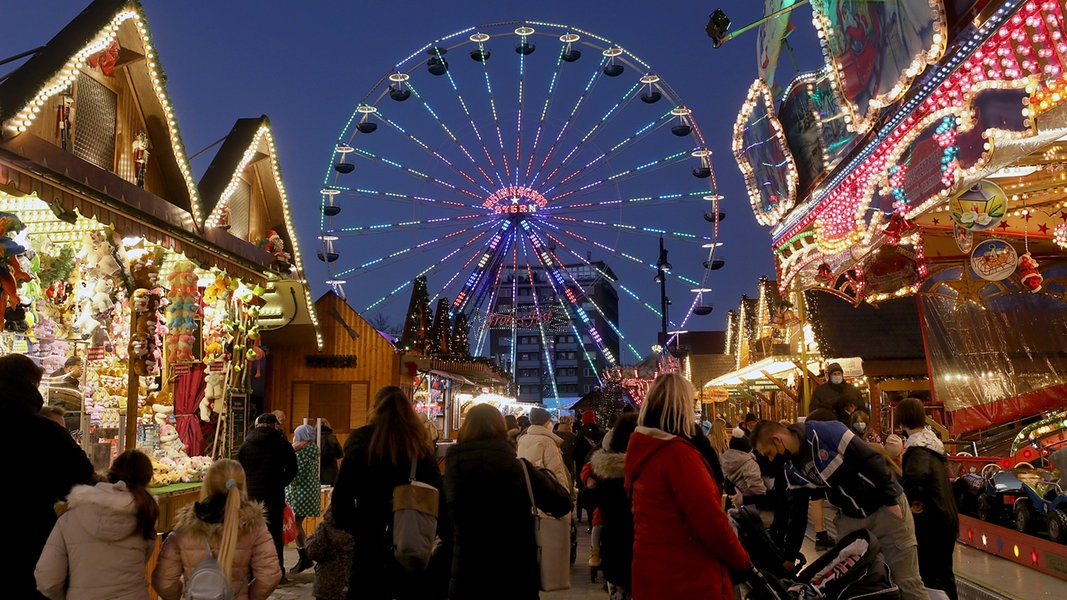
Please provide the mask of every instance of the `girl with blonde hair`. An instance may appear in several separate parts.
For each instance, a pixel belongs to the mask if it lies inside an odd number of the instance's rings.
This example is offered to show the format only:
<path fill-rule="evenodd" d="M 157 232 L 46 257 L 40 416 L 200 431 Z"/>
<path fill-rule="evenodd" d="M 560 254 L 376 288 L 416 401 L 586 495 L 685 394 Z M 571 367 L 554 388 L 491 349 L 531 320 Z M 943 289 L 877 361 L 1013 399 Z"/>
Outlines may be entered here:
<path fill-rule="evenodd" d="M 712 423 L 711 430 L 708 435 L 709 440 L 712 446 L 720 456 L 729 448 L 727 438 L 726 421 L 720 417 L 716 417 Z"/>
<path fill-rule="evenodd" d="M 183 596 L 185 583 L 209 551 L 218 561 L 221 569 L 229 577 L 235 600 L 266 600 L 278 585 L 282 575 L 273 541 L 267 528 L 262 504 L 248 499 L 245 487 L 245 472 L 239 462 L 228 459 L 221 459 L 212 464 L 205 475 L 199 501 L 179 509 L 176 526 L 163 544 L 152 578 L 152 585 L 162 600 L 177 600 Z"/>
<path fill-rule="evenodd" d="M 659 375 L 650 387 L 638 417 L 638 426 L 629 441 L 624 462 L 624 486 L 632 501 L 634 536 L 631 586 L 633 598 L 673 597 L 733 600 L 732 585 L 725 565 L 742 572 L 748 568 L 749 560 L 721 507 L 721 495 L 710 466 L 690 440 L 694 432 L 695 388 L 685 377 L 674 373 Z"/>

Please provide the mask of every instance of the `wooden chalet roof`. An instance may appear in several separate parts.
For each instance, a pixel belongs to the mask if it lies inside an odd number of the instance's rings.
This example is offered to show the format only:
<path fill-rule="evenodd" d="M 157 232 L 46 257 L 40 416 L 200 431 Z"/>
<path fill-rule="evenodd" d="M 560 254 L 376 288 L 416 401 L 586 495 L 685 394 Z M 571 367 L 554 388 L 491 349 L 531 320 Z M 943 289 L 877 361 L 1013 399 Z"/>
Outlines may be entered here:
<path fill-rule="evenodd" d="M 916 299 L 911 296 L 888 300 L 875 305 L 864 303 L 857 306 L 842 298 L 826 292 L 811 290 L 805 292 L 807 320 L 811 323 L 822 357 L 861 357 L 866 363 L 875 361 L 924 360 L 925 353 Z M 925 373 L 925 362 L 920 373 Z"/>
<path fill-rule="evenodd" d="M 55 118 L 47 109 L 56 96 L 69 86 L 87 58 L 106 47 L 112 41 L 118 42 L 119 48 L 116 70 L 125 66 L 133 94 L 142 113 L 150 144 L 150 160 L 160 173 L 166 193 L 156 192 L 164 200 L 190 213 L 197 224 L 201 221 L 201 209 L 198 194 L 165 85 L 166 78 L 151 42 L 148 23 L 140 3 L 135 0 L 95 0 L 57 34 L 0 82 L 0 120 L 5 138 L 22 137 L 32 120 L 43 119 L 51 124 Z"/>

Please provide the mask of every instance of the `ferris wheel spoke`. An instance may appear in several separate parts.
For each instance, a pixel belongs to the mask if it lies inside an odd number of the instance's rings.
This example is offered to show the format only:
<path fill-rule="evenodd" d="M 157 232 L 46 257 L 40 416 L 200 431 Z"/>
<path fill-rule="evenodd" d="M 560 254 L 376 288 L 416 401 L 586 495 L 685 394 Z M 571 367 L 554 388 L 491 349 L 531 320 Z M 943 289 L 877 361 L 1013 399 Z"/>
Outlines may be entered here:
<path fill-rule="evenodd" d="M 642 299 L 635 293 L 620 282 L 615 283 L 632 299 L 658 317 L 662 319 L 662 312 Z M 582 258 L 580 254 L 555 236 L 551 236 L 546 231 L 546 236 L 559 246 L 565 249 L 580 258 Z M 601 247 L 597 244 L 581 236 L 576 236 L 580 243 L 589 247 Z M 600 271 L 602 275 L 607 276 L 607 275 Z"/>
<path fill-rule="evenodd" d="M 433 159 L 442 163 L 471 184 L 483 190 L 488 195 L 492 191 L 474 179 L 475 178 L 459 167 L 457 166 L 440 152 L 431 148 L 429 145 L 392 120 L 380 113 L 380 111 L 375 115 L 381 120 L 389 125 L 399 132 L 406 138 L 432 157 Z M 461 150 L 469 156 L 465 148 Z"/>
<path fill-rule="evenodd" d="M 545 324 L 542 319 L 537 319 L 539 336 L 541 341 L 541 347 L 543 352 L 549 375 L 549 380 L 552 386 L 552 395 L 558 402 L 559 398 L 558 386 L 556 381 L 554 361 L 551 358 L 549 351 L 550 346 L 545 331 Z M 532 289 L 536 289 L 537 283 L 529 259 L 528 248 L 524 239 L 522 245 L 527 275 L 527 280 Z M 538 294 L 534 293 L 533 298 L 535 314 L 541 315 L 541 308 Z M 517 279 L 517 272 L 513 272 L 516 279 Z"/>
<path fill-rule="evenodd" d="M 569 230 L 561 228 L 556 228 L 557 231 L 564 235 L 572 237 L 583 244 L 590 245 L 613 254 L 628 261 L 654 271 L 658 270 L 656 266 L 628 253 L 620 251 L 611 247 Z M 687 276 L 670 271 L 667 275 L 688 285 L 696 286 L 701 283 Z"/>
<path fill-rule="evenodd" d="M 548 281 L 557 297 L 567 299 L 567 305 L 577 316 L 584 326 L 594 343 L 609 366 L 617 365 L 617 359 L 606 346 L 602 337 L 587 313 L 571 290 L 567 289 L 561 272 L 562 268 L 554 259 L 544 243 L 539 237 L 533 227 L 524 222 L 525 232 L 533 248 L 534 254 L 544 269 Z M 574 322 L 572 318 L 572 328 Z"/>
<path fill-rule="evenodd" d="M 413 277 L 425 276 L 450 261 L 464 249 L 489 233 L 488 231 L 483 231 L 460 247 L 455 248 L 438 261 L 432 263 Z M 395 289 L 378 299 L 367 307 L 365 311 L 369 311 L 375 308 L 380 308 L 393 299 L 396 293 L 405 288 L 411 284 L 411 280 L 407 280 Z"/>
<path fill-rule="evenodd" d="M 631 145 L 643 139 L 670 123 L 670 113 L 666 113 L 666 115 L 648 123 L 626 138 L 600 154 L 547 189 L 546 192 L 550 192 L 557 187 L 562 186 L 582 175 L 604 165 L 607 159 L 617 154 Z M 545 185 L 549 182 L 565 164 L 561 164 L 546 178 Z"/>
<path fill-rule="evenodd" d="M 581 194 L 599 190 L 603 185 L 616 184 L 677 163 L 689 158 L 689 152 L 681 151 L 666 156 L 619 172 L 552 197 L 553 202 L 568 197 L 580 197 Z"/>
<path fill-rule="evenodd" d="M 323 230 L 323 235 L 330 235 L 344 237 L 358 235 L 367 235 L 387 233 L 394 233 L 408 229 L 414 229 L 420 231 L 437 228 L 452 227 L 467 225 L 468 227 L 479 228 L 500 220 L 495 218 L 471 225 L 468 220 L 486 216 L 484 215 L 472 214 L 455 217 L 445 217 L 368 225 L 336 228 Z"/>
<path fill-rule="evenodd" d="M 494 180 L 438 114 L 429 104 L 425 98 L 409 80 L 408 87 L 438 125 L 483 176 L 490 185 L 503 185 L 502 181 L 498 179 Z M 447 73 L 451 85 L 477 139 L 480 144 L 492 170 L 495 170 L 496 166 L 491 154 L 459 90 L 451 73 Z"/>
<path fill-rule="evenodd" d="M 484 200 L 482 195 L 427 174 L 390 158 L 373 153 L 365 149 L 359 148 L 354 148 L 353 152 L 363 158 L 399 171 L 407 175 L 434 185 L 434 186 L 467 196 L 478 201 L 476 205 L 467 205 L 472 207 L 480 204 Z"/>
<path fill-rule="evenodd" d="M 585 299 L 593 306 L 595 310 L 628 348 L 632 351 L 637 360 L 644 358 L 627 339 L 616 323 L 612 322 L 603 309 L 594 301 L 592 297 L 587 295 Z M 616 279 L 595 266 L 593 262 L 565 245 L 549 232 L 542 230 L 537 224 L 533 224 L 534 228 L 550 240 L 576 257 L 580 262 L 596 271 L 601 276 L 609 280 Z M 584 287 L 564 266 L 563 271 L 573 284 L 584 291 Z M 563 264 L 556 253 L 550 250 L 552 256 L 558 264 Z"/>
<path fill-rule="evenodd" d="M 496 231 L 481 251 L 481 256 L 476 267 L 467 278 L 462 289 L 457 295 L 452 304 L 452 312 L 459 312 L 464 311 L 472 295 L 476 293 L 479 287 L 486 284 L 485 277 L 486 272 L 491 268 L 491 264 L 500 259 L 499 246 L 511 226 L 511 221 L 503 220 Z"/>
<path fill-rule="evenodd" d="M 560 47 L 559 53 L 557 56 L 556 68 L 550 80 L 544 104 L 543 104 L 537 129 L 536 130 L 524 176 L 526 181 L 530 180 L 537 151 L 540 144 L 550 110 L 556 86 L 562 72 L 562 68 L 565 63 L 563 56 L 566 50 L 566 45 Z"/>
<path fill-rule="evenodd" d="M 469 204 L 450 200 L 412 194 L 377 190 L 366 188 L 335 187 L 331 189 L 336 189 L 342 197 L 346 198 L 375 200 L 401 204 L 410 207 L 412 202 L 464 212 L 469 215 L 469 211 L 473 208 L 478 210 L 481 215 L 484 207 L 479 206 L 475 207 Z"/>
<path fill-rule="evenodd" d="M 562 141 L 565 137 L 574 121 L 580 114 L 585 105 L 585 102 L 589 97 L 602 76 L 602 68 L 607 62 L 607 57 L 603 57 L 597 65 L 596 69 L 591 75 L 564 123 L 561 127 L 555 139 L 542 160 L 537 172 L 530 181 L 530 186 L 539 179 L 541 170 L 545 168 Z"/>
<path fill-rule="evenodd" d="M 703 236 L 688 232 L 668 230 L 654 227 L 640 226 L 622 223 L 617 223 L 588 219 L 580 219 L 558 215 L 554 215 L 551 220 L 561 221 L 561 226 L 573 231 L 578 228 L 595 231 L 601 228 L 607 228 L 626 232 L 629 235 L 641 235 L 654 238 L 662 237 L 687 243 L 702 242 L 711 242 L 711 236 Z M 548 221 L 550 219 L 543 219 L 542 222 Z"/>
<path fill-rule="evenodd" d="M 583 135 L 570 150 L 547 175 L 542 186 L 548 186 L 556 175 L 565 171 L 568 164 L 578 155 L 580 150 L 589 142 L 595 138 L 599 132 L 603 131 L 610 122 L 617 116 L 622 113 L 625 108 L 636 95 L 637 91 L 641 89 L 641 84 L 635 84 L 627 90 L 619 100 L 606 111 L 592 128 Z M 639 129 L 639 133 L 643 133 L 654 126 L 663 118 L 659 118 Z M 560 184 L 556 183 L 547 189 L 552 189 Z"/>
<path fill-rule="evenodd" d="M 579 202 L 568 204 L 551 206 L 541 211 L 542 215 L 551 215 L 565 211 L 569 214 L 603 210 L 607 208 L 611 209 L 631 205 L 649 205 L 654 203 L 657 207 L 671 204 L 691 202 L 692 200 L 706 196 L 707 191 L 693 191 L 695 192 L 678 193 L 636 197 L 620 199 L 616 198 L 606 200 Z"/>
<path fill-rule="evenodd" d="M 338 276 L 367 273 L 389 266 L 401 258 L 405 259 L 415 255 L 427 254 L 436 250 L 433 245 L 473 231 L 478 232 L 461 247 L 464 247 L 473 243 L 488 233 L 489 229 L 478 231 L 473 227 L 454 232 L 422 242 L 414 246 L 403 249 L 372 259 L 354 267 L 338 272 Z"/>
<path fill-rule="evenodd" d="M 505 179 L 512 180 L 510 165 L 508 161 L 508 152 L 505 147 L 502 130 L 502 125 L 497 108 L 495 96 L 492 88 L 490 75 L 487 61 L 482 61 L 484 79 L 489 101 L 492 116 L 496 129 L 497 137 L 501 154 L 501 159 L 504 169 Z"/>

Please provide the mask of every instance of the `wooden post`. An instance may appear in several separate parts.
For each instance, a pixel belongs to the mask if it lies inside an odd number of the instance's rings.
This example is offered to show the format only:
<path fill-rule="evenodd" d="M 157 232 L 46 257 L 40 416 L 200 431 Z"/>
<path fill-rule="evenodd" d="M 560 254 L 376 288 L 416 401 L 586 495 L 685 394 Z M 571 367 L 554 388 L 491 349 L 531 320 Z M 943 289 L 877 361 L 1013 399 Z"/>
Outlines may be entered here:
<path fill-rule="evenodd" d="M 130 302 L 130 337 L 127 350 L 127 369 L 128 373 L 127 382 L 125 437 L 124 450 L 130 450 L 136 448 L 136 439 L 138 415 L 137 407 L 139 396 L 139 378 L 136 374 L 135 364 L 135 354 L 133 346 L 133 340 L 137 318 L 137 312 Z"/>
<path fill-rule="evenodd" d="M 870 426 L 876 431 L 881 431 L 881 391 L 878 383 L 868 378 L 868 388 L 871 412 L 870 416 L 871 420 Z"/>

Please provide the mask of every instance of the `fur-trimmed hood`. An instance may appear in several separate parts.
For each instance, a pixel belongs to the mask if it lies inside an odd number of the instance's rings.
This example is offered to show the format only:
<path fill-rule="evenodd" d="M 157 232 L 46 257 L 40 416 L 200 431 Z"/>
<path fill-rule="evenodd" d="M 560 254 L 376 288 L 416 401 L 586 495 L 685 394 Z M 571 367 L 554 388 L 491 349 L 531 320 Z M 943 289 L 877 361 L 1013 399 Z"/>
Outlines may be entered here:
<path fill-rule="evenodd" d="M 102 482 L 95 485 L 79 485 L 74 487 L 68 496 L 65 508 L 71 519 L 75 519 L 84 529 L 100 539 L 111 541 L 121 540 L 131 535 L 137 528 L 135 499 L 128 491 L 125 482 L 111 483 Z"/>
<path fill-rule="evenodd" d="M 222 522 L 214 523 L 209 523 L 198 518 L 195 512 L 196 503 L 183 506 L 176 514 L 176 528 L 181 528 L 197 536 L 212 539 L 221 539 Z M 238 529 L 242 534 L 260 527 L 266 524 L 266 521 L 263 504 L 257 501 L 246 501 L 239 510 L 239 522 Z"/>
<path fill-rule="evenodd" d="M 624 468 L 626 453 L 622 452 L 610 452 L 604 449 L 599 449 L 593 453 L 590 459 L 590 465 L 596 478 L 601 480 L 612 479 L 620 479 L 624 478 Z"/>

